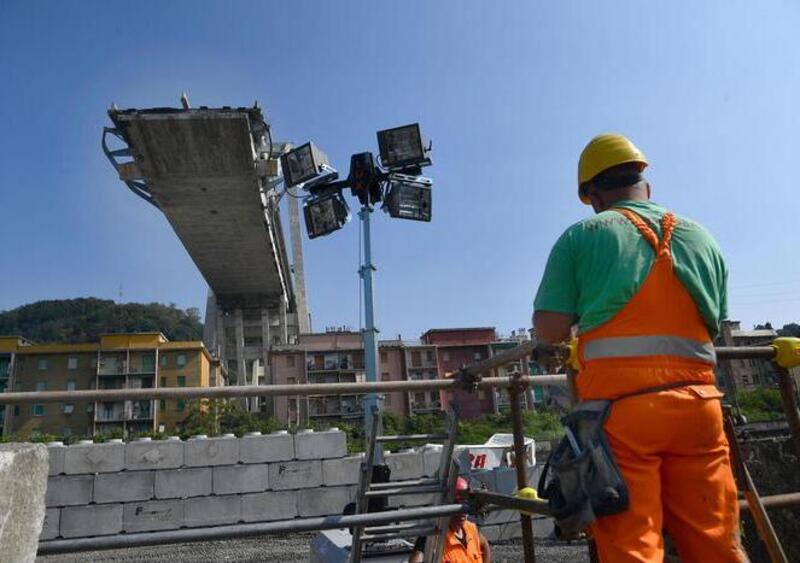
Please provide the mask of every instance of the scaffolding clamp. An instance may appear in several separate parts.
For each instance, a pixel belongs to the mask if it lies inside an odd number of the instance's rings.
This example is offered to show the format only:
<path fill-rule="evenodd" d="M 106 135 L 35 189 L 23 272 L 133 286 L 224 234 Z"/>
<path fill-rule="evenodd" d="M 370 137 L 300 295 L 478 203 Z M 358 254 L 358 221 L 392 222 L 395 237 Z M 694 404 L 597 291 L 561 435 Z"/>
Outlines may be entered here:
<path fill-rule="evenodd" d="M 786 369 L 790 369 L 794 367 L 800 366 L 800 338 L 792 337 L 779 337 L 773 341 L 772 346 L 775 350 L 775 356 L 774 361 L 780 366 Z"/>
<path fill-rule="evenodd" d="M 479 373 L 475 373 L 465 368 L 460 368 L 452 377 L 456 383 L 456 387 L 464 390 L 470 393 L 476 392 L 478 385 L 482 379 L 482 375 Z"/>

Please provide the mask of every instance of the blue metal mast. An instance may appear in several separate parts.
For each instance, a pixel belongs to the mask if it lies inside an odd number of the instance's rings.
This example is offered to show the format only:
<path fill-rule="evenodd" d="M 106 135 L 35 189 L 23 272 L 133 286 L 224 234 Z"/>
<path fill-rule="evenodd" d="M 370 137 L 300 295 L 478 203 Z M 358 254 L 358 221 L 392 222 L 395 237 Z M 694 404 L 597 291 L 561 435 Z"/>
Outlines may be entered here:
<path fill-rule="evenodd" d="M 375 325 L 374 313 L 373 274 L 376 269 L 372 262 L 371 243 L 370 216 L 373 210 L 370 205 L 363 205 L 359 213 L 363 231 L 363 251 L 364 259 L 359 271 L 363 287 L 365 310 L 365 326 L 362 332 L 362 339 L 364 348 L 366 377 L 367 382 L 378 382 L 377 373 L 378 344 L 377 339 L 378 330 Z M 377 393 L 372 392 L 365 395 L 363 399 L 364 413 L 364 424 L 367 440 L 369 440 L 372 424 L 372 411 L 379 409 Z M 382 463 L 383 459 L 381 443 L 376 443 L 374 457 L 372 464 Z"/>

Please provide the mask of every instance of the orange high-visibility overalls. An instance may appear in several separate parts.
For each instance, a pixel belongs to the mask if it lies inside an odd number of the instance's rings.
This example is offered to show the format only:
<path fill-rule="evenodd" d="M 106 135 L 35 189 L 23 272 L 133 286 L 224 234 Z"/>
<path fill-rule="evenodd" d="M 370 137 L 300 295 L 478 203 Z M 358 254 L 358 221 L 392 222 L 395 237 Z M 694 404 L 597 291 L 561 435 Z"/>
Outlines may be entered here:
<path fill-rule="evenodd" d="M 630 507 L 625 513 L 599 518 L 591 527 L 601 560 L 614 563 L 662 561 L 664 556 L 662 526 L 673 536 L 683 561 L 709 563 L 747 560 L 740 546 L 737 496 L 729 459 L 729 447 L 723 428 L 719 392 L 714 384 L 715 355 L 709 332 L 693 300 L 674 271 L 669 241 L 677 221 L 672 213 L 665 214 L 661 221 L 662 241 L 640 216 L 627 209 L 615 208 L 637 228 L 654 250 L 656 255 L 651 271 L 631 301 L 609 321 L 580 335 L 578 351 L 581 367 L 575 383 L 581 400 L 611 399 L 643 389 L 682 382 L 696 382 L 678 388 L 628 397 L 614 403 L 604 430 L 629 489 Z"/>
<path fill-rule="evenodd" d="M 463 524 L 463 531 L 465 538 L 465 543 L 462 543 L 451 530 L 448 530 L 444 541 L 443 555 L 441 559 L 442 563 L 481 563 L 483 559 L 480 543 L 480 537 L 477 526 L 473 522 L 465 521 Z"/>

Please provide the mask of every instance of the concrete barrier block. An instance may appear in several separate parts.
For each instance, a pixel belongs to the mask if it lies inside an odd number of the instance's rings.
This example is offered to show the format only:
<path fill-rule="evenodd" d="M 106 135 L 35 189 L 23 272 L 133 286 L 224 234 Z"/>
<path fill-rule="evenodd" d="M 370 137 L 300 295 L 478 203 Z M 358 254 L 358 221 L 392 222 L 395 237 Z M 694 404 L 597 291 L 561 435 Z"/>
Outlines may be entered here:
<path fill-rule="evenodd" d="M 123 504 L 108 504 L 106 505 L 97 505 L 69 507 L 62 509 L 60 521 L 60 535 L 65 538 L 73 538 L 119 534 L 122 530 L 123 512 Z"/>
<path fill-rule="evenodd" d="M 267 435 L 255 435 L 245 436 L 239 440 L 239 460 L 243 463 L 260 463 L 282 461 L 287 461 L 294 458 L 294 440 L 292 435 L 288 433 L 274 433 Z"/>
<path fill-rule="evenodd" d="M 308 488 L 319 487 L 322 483 L 322 463 L 320 459 L 315 461 L 305 461 L 281 462 L 269 464 L 269 482 L 272 489 L 277 490 Z"/>
<path fill-rule="evenodd" d="M 228 494 L 258 492 L 267 490 L 269 485 L 268 476 L 268 467 L 265 463 L 260 465 L 245 465 L 225 466 L 213 467 L 213 493 L 219 495 Z"/>
<path fill-rule="evenodd" d="M 76 505 L 85 505 L 91 502 L 93 493 L 94 479 L 94 475 L 80 475 L 76 476 L 53 476 L 48 479 L 45 500 L 47 507 L 54 507 Z"/>
<path fill-rule="evenodd" d="M 64 466 L 65 454 L 67 447 L 63 445 L 48 445 L 47 449 L 49 460 L 49 470 L 48 475 L 58 475 L 64 473 Z"/>
<path fill-rule="evenodd" d="M 125 467 L 129 470 L 162 469 L 169 469 L 182 467 L 184 460 L 184 442 L 175 440 L 168 441 L 138 441 L 127 443 L 125 453 Z"/>
<path fill-rule="evenodd" d="M 316 489 L 306 489 L 297 491 L 297 502 L 298 512 L 300 517 L 309 517 L 341 514 L 346 505 L 354 500 L 354 487 L 324 487 Z"/>
<path fill-rule="evenodd" d="M 338 429 L 334 429 L 321 432 L 307 431 L 299 432 L 294 436 L 295 454 L 295 458 L 299 460 L 308 460 L 345 457 L 347 451 L 346 442 L 346 434 Z"/>
<path fill-rule="evenodd" d="M 441 457 L 441 448 L 426 447 L 422 449 L 423 463 L 423 476 L 430 477 L 434 477 L 437 472 L 438 471 Z"/>
<path fill-rule="evenodd" d="M 45 517 L 45 495 L 49 465 L 47 449 L 43 444 L 0 444 L 0 561 L 9 561 L 31 563 L 35 560 L 38 542 Z"/>
<path fill-rule="evenodd" d="M 425 473 L 423 457 L 422 453 L 418 451 L 404 452 L 392 453 L 385 456 L 385 462 L 391 470 L 391 481 L 399 480 L 416 479 L 422 477 Z"/>
<path fill-rule="evenodd" d="M 219 437 L 217 438 L 193 438 L 184 443 L 184 465 L 191 467 L 223 465 L 233 465 L 239 462 L 239 440 L 234 437 Z"/>
<path fill-rule="evenodd" d="M 326 459 L 322 461 L 323 482 L 325 486 L 352 485 L 359 483 L 361 464 L 364 458 L 363 454 L 351 456 L 335 459 Z"/>
<path fill-rule="evenodd" d="M 210 495 L 212 491 L 212 468 L 185 468 L 187 469 L 165 470 L 155 472 L 155 495 L 156 499 L 181 498 Z"/>
<path fill-rule="evenodd" d="M 125 444 L 111 442 L 96 444 L 77 444 L 66 448 L 64 464 L 64 471 L 67 475 L 122 471 L 124 465 Z"/>
<path fill-rule="evenodd" d="M 48 508 L 45 512 L 45 516 L 41 533 L 39 537 L 39 541 L 53 539 L 59 536 L 60 516 L 60 509 L 56 508 Z"/>
<path fill-rule="evenodd" d="M 221 525 L 222 524 L 235 524 L 241 520 L 241 497 L 237 495 L 230 495 L 226 496 L 216 496 L 192 498 L 184 501 L 184 524 L 189 527 Z"/>
<path fill-rule="evenodd" d="M 246 522 L 251 522 L 268 521 L 290 519 L 294 518 L 298 515 L 297 500 L 297 493 L 294 491 L 271 491 L 269 492 L 241 495 L 242 509 L 242 520 Z"/>
<path fill-rule="evenodd" d="M 178 529 L 183 525 L 184 515 L 184 507 L 183 500 L 174 500 L 128 503 L 123 506 L 123 528 L 126 533 Z"/>
<path fill-rule="evenodd" d="M 136 471 L 108 474 L 96 474 L 95 479 L 93 497 L 95 503 L 104 503 L 149 500 L 154 496 L 154 473 L 149 471 Z"/>

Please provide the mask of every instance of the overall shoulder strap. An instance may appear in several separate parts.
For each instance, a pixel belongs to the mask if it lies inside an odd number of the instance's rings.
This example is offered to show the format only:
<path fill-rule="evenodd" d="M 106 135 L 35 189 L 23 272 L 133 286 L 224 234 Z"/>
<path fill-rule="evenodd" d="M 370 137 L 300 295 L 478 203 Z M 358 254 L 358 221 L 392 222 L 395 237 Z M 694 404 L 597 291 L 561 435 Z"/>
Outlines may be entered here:
<path fill-rule="evenodd" d="M 669 246 L 677 221 L 675 215 L 670 212 L 665 213 L 661 219 L 661 224 L 662 236 L 660 241 L 654 230 L 650 227 L 640 215 L 626 208 L 612 208 L 612 210 L 621 214 L 625 217 L 636 227 L 658 256 L 665 255 L 669 255 Z"/>

